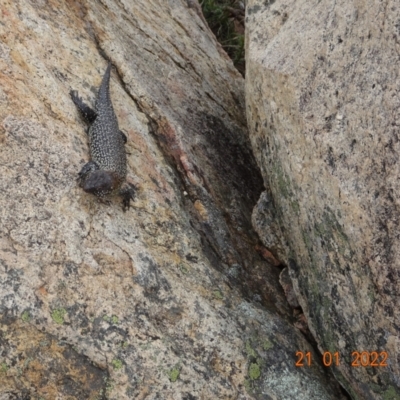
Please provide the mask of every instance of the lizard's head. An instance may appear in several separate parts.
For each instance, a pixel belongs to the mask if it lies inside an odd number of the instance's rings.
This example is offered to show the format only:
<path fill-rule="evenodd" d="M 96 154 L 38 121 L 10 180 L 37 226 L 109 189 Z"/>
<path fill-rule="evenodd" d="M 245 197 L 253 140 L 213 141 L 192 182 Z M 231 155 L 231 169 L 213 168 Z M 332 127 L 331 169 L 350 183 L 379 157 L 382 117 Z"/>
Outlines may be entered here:
<path fill-rule="evenodd" d="M 114 173 L 109 171 L 100 170 L 96 170 L 89 173 L 83 180 L 82 185 L 83 190 L 87 192 L 95 195 L 99 197 L 103 197 L 107 195 L 112 193 L 118 186 L 118 180 Z"/>

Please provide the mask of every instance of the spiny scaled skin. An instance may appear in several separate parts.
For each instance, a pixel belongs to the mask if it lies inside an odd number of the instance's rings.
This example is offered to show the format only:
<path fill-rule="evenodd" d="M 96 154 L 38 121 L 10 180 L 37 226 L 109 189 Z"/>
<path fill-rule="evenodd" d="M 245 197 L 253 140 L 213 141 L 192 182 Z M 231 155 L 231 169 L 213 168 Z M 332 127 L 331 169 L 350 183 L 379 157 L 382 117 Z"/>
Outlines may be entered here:
<path fill-rule="evenodd" d="M 117 120 L 110 97 L 109 86 L 111 68 L 111 64 L 109 64 L 103 78 L 98 94 L 95 106 L 97 117 L 89 129 L 89 142 L 91 158 L 99 167 L 102 170 L 115 172 L 118 179 L 123 183 L 125 180 L 127 171 L 126 164 L 126 155 L 123 137 L 119 129 Z"/>
<path fill-rule="evenodd" d="M 82 101 L 75 90 L 70 92 L 71 97 L 85 121 L 91 124 L 88 132 L 91 161 L 84 165 L 79 174 L 80 186 L 87 192 L 95 195 L 102 200 L 109 195 L 117 193 L 123 197 L 123 210 L 129 208 L 130 200 L 134 198 L 135 190 L 134 186 L 129 185 L 125 182 L 127 174 L 125 144 L 127 140 L 125 134 L 119 130 L 117 119 L 113 108 L 110 96 L 109 87 L 111 68 L 111 63 L 109 63 L 101 83 L 95 105 L 95 110 L 93 110 Z"/>

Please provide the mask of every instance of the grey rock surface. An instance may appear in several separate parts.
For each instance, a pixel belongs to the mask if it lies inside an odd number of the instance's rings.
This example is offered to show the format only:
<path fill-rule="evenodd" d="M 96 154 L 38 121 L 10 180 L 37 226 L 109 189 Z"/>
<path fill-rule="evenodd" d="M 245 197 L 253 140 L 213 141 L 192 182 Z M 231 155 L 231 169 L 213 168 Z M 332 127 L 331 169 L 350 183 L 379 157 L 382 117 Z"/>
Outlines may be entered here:
<path fill-rule="evenodd" d="M 282 245 L 289 247 L 284 260 L 288 267 L 297 297 L 321 352 L 339 352 L 341 362 L 332 371 L 354 399 L 400 399 L 400 240 L 398 231 L 400 196 L 399 130 L 400 122 L 400 70 L 399 65 L 400 43 L 400 2 L 393 0 L 378 2 L 370 0 L 361 2 L 337 1 L 280 0 L 274 1 L 248 0 L 247 5 L 247 53 L 246 90 L 247 112 L 252 146 L 275 209 L 266 211 L 266 216 L 274 214 L 283 234 Z M 252 216 L 255 227 L 266 246 L 270 237 L 269 230 L 262 226 L 263 207 Z M 363 363 L 356 356 L 365 351 Z M 378 357 L 367 358 L 371 352 L 378 352 Z M 380 366 L 386 355 L 387 366 Z M 351 366 L 354 360 L 361 366 Z"/>
<path fill-rule="evenodd" d="M 190 2 L 175 0 L 53 2 L 42 0 L 1 1 L 0 41 L 0 397 L 8 399 L 212 399 L 312 399 L 337 399 L 337 388 L 317 361 L 310 369 L 294 367 L 296 351 L 310 351 L 317 360 L 318 356 L 291 322 L 291 310 L 279 285 L 279 269 L 269 264 L 257 253 L 258 238 L 251 226 L 251 211 L 262 191 L 262 179 L 250 150 L 244 110 L 244 82 Z M 108 61 L 115 66 L 111 78 L 111 97 L 120 127 L 127 135 L 128 179 L 138 187 L 137 200 L 125 214 L 117 201 L 104 205 L 76 185 L 77 173 L 89 157 L 86 130 L 69 96 L 70 88 L 79 88 L 80 95 L 92 103 Z"/>

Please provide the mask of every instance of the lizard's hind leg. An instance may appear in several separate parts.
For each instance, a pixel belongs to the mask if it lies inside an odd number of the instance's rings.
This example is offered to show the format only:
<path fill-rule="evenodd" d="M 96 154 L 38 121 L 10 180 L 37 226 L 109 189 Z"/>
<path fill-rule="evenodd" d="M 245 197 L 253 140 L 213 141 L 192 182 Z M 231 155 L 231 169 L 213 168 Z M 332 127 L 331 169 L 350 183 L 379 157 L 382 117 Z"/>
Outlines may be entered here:
<path fill-rule="evenodd" d="M 130 200 L 134 201 L 137 188 L 136 186 L 130 183 L 125 183 L 121 188 L 118 194 L 122 197 L 123 209 L 124 212 L 130 208 Z"/>

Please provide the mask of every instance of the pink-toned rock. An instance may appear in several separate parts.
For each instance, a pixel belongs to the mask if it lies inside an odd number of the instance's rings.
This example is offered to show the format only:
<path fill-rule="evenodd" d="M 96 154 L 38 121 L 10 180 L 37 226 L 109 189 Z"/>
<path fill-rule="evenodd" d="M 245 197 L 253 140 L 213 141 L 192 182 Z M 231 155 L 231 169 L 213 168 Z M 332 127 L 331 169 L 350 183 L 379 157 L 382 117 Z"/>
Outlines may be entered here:
<path fill-rule="evenodd" d="M 255 251 L 258 237 L 251 227 L 251 211 L 261 193 L 263 182 L 252 155 L 245 125 L 243 79 L 218 45 L 191 1 L 72 1 L 19 0 L 0 2 L 0 312 L 0 398 L 90 399 L 249 399 L 266 397 L 336 399 L 337 387 L 328 381 L 319 363 L 307 370 L 294 367 L 296 349 L 312 351 L 311 346 L 288 320 L 290 309 L 278 281 L 278 271 Z M 86 129 L 68 93 L 73 88 L 91 104 L 109 59 L 112 63 L 111 96 L 121 129 L 127 134 L 128 178 L 138 187 L 137 200 L 125 214 L 116 198 L 108 207 L 77 187 L 77 173 L 88 158 Z"/>
<path fill-rule="evenodd" d="M 246 90 L 247 110 L 252 146 L 268 190 L 267 201 L 260 200 L 253 215 L 253 223 L 264 245 L 270 249 L 272 244 L 286 252 L 282 259 L 287 264 L 297 297 L 321 352 L 339 352 L 342 361 L 332 371 L 354 399 L 400 399 L 400 238 L 399 233 L 400 165 L 399 161 L 400 91 L 399 61 L 400 45 L 400 3 L 396 0 L 382 2 L 368 1 L 248 0 L 247 5 L 246 45 Z M 366 351 L 365 361 L 372 352 L 378 352 L 380 363 L 388 353 L 387 366 L 351 366 L 357 354 Z M 271 216 L 274 224 L 280 227 L 271 234 L 270 223 L 264 224 Z"/>

